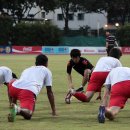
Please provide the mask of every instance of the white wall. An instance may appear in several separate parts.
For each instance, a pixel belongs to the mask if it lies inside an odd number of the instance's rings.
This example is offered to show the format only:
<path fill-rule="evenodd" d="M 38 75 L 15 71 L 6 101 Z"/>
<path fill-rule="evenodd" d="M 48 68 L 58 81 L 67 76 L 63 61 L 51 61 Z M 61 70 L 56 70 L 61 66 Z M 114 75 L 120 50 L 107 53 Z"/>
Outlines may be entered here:
<path fill-rule="evenodd" d="M 103 14 L 91 13 L 85 13 L 84 18 L 84 20 L 78 20 L 78 16 L 77 18 L 78 13 L 82 13 L 84 12 L 78 12 L 76 13 L 74 13 L 74 20 L 70 21 L 69 22 L 69 28 L 75 30 L 79 29 L 80 27 L 88 25 L 91 29 L 95 29 L 104 27 L 105 24 L 107 24 L 107 19 Z M 42 20 L 43 19 L 43 21 L 46 19 L 50 20 L 53 24 L 58 26 L 61 29 L 65 28 L 64 27 L 64 20 L 61 21 L 57 20 L 57 14 L 62 14 L 62 13 L 61 9 L 57 9 L 53 12 L 45 13 L 45 17 L 46 18 L 42 18 L 42 14 L 40 13 L 45 12 L 39 9 L 41 8 L 37 7 L 36 8 L 32 8 L 29 14 L 36 14 L 34 18 Z M 27 14 L 27 12 L 25 15 L 26 18 Z M 37 14 L 35 13 L 40 12 Z"/>
<path fill-rule="evenodd" d="M 73 21 L 69 21 L 69 28 L 75 30 L 79 29 L 80 27 L 88 25 L 91 29 L 95 29 L 104 27 L 105 24 L 107 24 L 107 17 L 106 19 L 105 15 L 96 13 L 85 13 L 84 20 L 79 20 L 77 19 L 77 15 L 79 12 L 75 13 L 74 14 L 74 19 Z M 42 11 L 41 11 L 39 7 L 35 7 L 37 8 L 32 8 L 29 14 L 37 14 L 35 13 L 39 12 L 34 18 L 42 20 L 43 19 L 43 21 L 46 19 L 50 20 L 53 24 L 58 26 L 59 28 L 63 29 L 64 27 L 64 20 L 62 21 L 57 20 L 57 14 L 61 14 L 62 10 L 61 12 L 61 9 L 57 9 L 53 12 L 45 13 L 45 17 L 46 18 L 42 18 L 41 12 L 44 12 Z M 27 14 L 27 12 L 25 15 L 26 18 Z"/>
<path fill-rule="evenodd" d="M 84 17 L 84 20 L 78 20 L 77 18 L 77 14 L 80 12 L 78 12 L 74 14 L 74 19 L 73 21 L 69 21 L 69 28 L 74 30 L 79 29 L 80 26 L 85 26 L 87 25 L 91 27 L 91 29 L 95 29 L 104 27 L 105 24 L 107 24 L 107 19 L 103 14 L 93 13 L 86 13 Z M 61 14 L 61 10 L 60 9 L 56 9 L 54 13 L 52 12 L 47 14 L 49 15 L 46 15 L 46 19 L 51 19 L 52 23 L 53 23 L 59 27 L 59 28 L 63 29 L 64 27 L 64 20 L 62 21 L 58 21 L 57 18 L 57 14 Z"/>

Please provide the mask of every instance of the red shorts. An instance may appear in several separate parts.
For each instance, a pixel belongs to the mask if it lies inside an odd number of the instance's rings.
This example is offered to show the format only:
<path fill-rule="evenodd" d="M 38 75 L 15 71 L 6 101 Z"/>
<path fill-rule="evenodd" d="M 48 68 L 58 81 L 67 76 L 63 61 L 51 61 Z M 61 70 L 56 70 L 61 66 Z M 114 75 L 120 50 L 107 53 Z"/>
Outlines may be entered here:
<path fill-rule="evenodd" d="M 11 81 L 9 84 L 9 92 L 10 96 L 16 100 L 19 100 L 20 102 L 20 107 L 23 108 L 28 109 L 32 111 L 34 111 L 35 107 L 36 98 L 34 93 L 28 90 L 16 88 L 12 86 L 12 83 L 15 81 Z"/>
<path fill-rule="evenodd" d="M 90 80 L 88 84 L 88 86 L 86 90 L 86 91 L 90 91 L 101 92 L 101 89 L 103 85 L 105 82 L 106 78 L 109 73 L 110 72 L 93 72 L 90 78 Z"/>
<path fill-rule="evenodd" d="M 119 108 L 123 108 L 128 98 L 130 98 L 130 80 L 126 80 L 128 81 L 124 81 L 114 84 L 116 85 L 113 85 L 111 89 L 111 93 L 110 98 L 109 107 L 116 106 L 121 107 Z"/>

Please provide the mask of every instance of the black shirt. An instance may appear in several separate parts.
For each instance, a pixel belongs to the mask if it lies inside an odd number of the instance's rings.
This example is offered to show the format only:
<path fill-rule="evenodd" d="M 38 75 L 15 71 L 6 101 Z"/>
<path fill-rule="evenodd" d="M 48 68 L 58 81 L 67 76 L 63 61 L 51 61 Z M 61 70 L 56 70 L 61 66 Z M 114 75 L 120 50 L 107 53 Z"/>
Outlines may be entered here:
<path fill-rule="evenodd" d="M 115 36 L 111 35 L 109 35 L 108 37 L 107 35 L 106 42 L 108 42 L 108 47 L 110 45 L 114 45 L 116 41 L 116 40 Z"/>
<path fill-rule="evenodd" d="M 85 69 L 89 69 L 92 70 L 94 66 L 89 62 L 86 58 L 80 57 L 80 61 L 78 63 L 74 63 L 72 59 L 71 59 L 67 65 L 67 73 L 70 74 L 71 74 L 72 68 L 77 71 L 77 72 L 83 76 L 84 75 L 84 71 Z"/>

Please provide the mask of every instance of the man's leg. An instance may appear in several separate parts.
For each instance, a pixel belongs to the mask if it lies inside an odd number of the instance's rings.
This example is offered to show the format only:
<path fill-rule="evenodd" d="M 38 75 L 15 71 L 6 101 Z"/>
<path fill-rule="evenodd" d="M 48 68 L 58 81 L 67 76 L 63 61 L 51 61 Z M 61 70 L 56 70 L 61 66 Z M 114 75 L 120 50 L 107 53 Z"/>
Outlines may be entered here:
<path fill-rule="evenodd" d="M 111 106 L 113 107 L 106 108 L 105 114 L 106 118 L 108 118 L 110 120 L 114 120 L 115 117 L 119 112 L 121 108 L 117 106 Z"/>
<path fill-rule="evenodd" d="M 87 69 L 84 71 L 84 73 L 81 86 L 75 91 L 79 92 L 83 92 L 84 87 L 87 83 L 89 81 L 91 70 Z"/>
<path fill-rule="evenodd" d="M 84 87 L 88 81 L 89 79 L 89 75 L 91 71 L 92 70 L 86 69 L 84 72 L 84 76 L 83 77 L 81 86 L 76 90 L 77 94 L 77 95 L 81 95 L 79 94 L 78 93 L 79 92 L 83 92 Z M 70 104 L 72 95 L 73 92 L 71 91 L 76 91 L 74 89 L 70 89 L 65 98 L 65 102 L 68 104 Z M 82 101 L 85 101 L 83 97 L 83 95 L 80 96 Z"/>
<path fill-rule="evenodd" d="M 32 114 L 35 108 L 36 97 L 33 92 L 32 92 L 28 90 L 22 90 L 22 91 L 19 97 L 20 103 L 20 107 L 18 107 L 18 111 L 19 109 L 18 114 L 22 115 L 25 119 L 30 120 L 32 116 Z"/>
<path fill-rule="evenodd" d="M 13 103 L 10 105 L 10 112 L 8 116 L 8 121 L 10 122 L 14 122 L 16 118 L 16 115 L 20 115 L 24 117 L 25 119 L 30 120 L 32 116 L 32 112 L 33 113 L 31 110 L 22 108 Z"/>
<path fill-rule="evenodd" d="M 35 93 L 30 92 L 32 91 L 26 90 L 21 90 L 19 91 L 18 89 L 19 94 L 18 99 L 20 102 L 20 107 L 18 106 L 14 103 L 11 104 L 10 109 L 10 113 L 8 117 L 9 122 L 13 122 L 15 121 L 15 117 L 16 115 L 20 115 L 24 117 L 25 119 L 30 120 L 32 116 L 33 110 L 34 112 L 36 98 L 34 94 Z"/>
<path fill-rule="evenodd" d="M 79 100 L 83 102 L 89 102 L 93 96 L 95 92 L 93 91 L 87 91 L 86 93 L 76 92 L 72 93 L 73 96 Z"/>

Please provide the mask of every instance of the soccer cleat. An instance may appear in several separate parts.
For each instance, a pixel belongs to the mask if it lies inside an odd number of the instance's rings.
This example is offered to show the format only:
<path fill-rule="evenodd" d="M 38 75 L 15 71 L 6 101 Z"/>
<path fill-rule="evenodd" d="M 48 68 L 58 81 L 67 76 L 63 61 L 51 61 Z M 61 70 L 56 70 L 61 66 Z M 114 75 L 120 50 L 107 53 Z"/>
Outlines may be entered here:
<path fill-rule="evenodd" d="M 72 96 L 71 91 L 70 89 L 65 98 L 65 100 L 66 104 L 70 104 L 71 102 L 71 98 Z"/>
<path fill-rule="evenodd" d="M 16 109 L 16 105 L 12 103 L 10 106 L 10 113 L 8 115 L 8 122 L 14 122 L 16 117 L 17 110 Z"/>
<path fill-rule="evenodd" d="M 99 109 L 98 119 L 99 123 L 105 123 L 105 106 L 100 106 Z"/>

